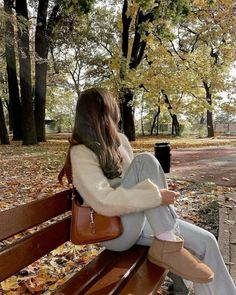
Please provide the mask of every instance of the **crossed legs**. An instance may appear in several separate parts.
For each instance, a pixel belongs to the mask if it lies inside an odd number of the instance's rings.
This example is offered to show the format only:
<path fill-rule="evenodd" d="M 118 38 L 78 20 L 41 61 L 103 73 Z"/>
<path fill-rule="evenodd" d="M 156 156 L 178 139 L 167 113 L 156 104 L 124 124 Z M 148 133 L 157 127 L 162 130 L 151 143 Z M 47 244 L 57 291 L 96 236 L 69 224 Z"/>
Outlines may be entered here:
<path fill-rule="evenodd" d="M 153 233 L 157 235 L 170 230 L 178 230 L 178 234 L 184 239 L 184 247 L 205 263 L 211 267 L 215 274 L 215 278 L 212 282 L 205 284 L 194 283 L 195 295 L 219 295 L 223 294 L 232 295 L 236 295 L 236 289 L 224 263 L 216 240 L 212 234 L 194 225 L 178 219 L 173 206 L 160 206 L 155 208 L 136 213 L 124 215 L 122 217 L 122 221 L 124 225 L 124 232 L 119 238 L 102 243 L 106 248 L 117 251 L 122 251 L 130 248 L 133 244 L 152 245 L 153 241 Z M 148 178 L 158 185 L 159 188 L 164 188 L 167 186 L 164 173 L 159 163 L 153 155 L 149 153 L 144 153 L 135 157 L 122 180 L 122 186 L 128 188 L 141 181 Z"/>

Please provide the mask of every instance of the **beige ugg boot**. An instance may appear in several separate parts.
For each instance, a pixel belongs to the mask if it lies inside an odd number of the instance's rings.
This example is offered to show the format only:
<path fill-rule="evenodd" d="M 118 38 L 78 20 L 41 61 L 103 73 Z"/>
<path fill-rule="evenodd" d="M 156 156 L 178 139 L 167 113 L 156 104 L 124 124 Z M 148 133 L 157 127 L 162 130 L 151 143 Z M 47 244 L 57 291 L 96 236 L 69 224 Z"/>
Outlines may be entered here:
<path fill-rule="evenodd" d="M 160 240 L 155 238 L 148 252 L 148 260 L 153 263 L 167 269 L 172 272 L 180 276 L 185 279 L 195 282 L 200 283 L 207 283 L 213 280 L 214 274 L 210 268 L 205 264 L 200 261 L 190 253 L 190 252 L 183 248 L 183 240 L 180 239 L 176 241 L 170 241 Z"/>

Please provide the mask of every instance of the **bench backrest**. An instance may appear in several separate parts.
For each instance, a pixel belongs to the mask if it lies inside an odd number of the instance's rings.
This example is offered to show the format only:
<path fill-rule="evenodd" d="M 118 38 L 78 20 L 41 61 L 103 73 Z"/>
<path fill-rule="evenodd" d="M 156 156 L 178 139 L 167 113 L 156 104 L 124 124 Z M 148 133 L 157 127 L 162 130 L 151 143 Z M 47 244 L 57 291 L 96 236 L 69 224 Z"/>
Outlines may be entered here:
<path fill-rule="evenodd" d="M 0 213 L 0 244 L 0 282 L 14 274 L 70 239 L 71 190 L 67 190 L 49 197 L 38 200 Z M 93 259 L 80 270 L 75 272 L 72 276 L 51 293 L 54 294 L 76 295 L 91 294 L 101 295 L 108 294 L 112 295 L 141 294 L 156 294 L 156 291 L 163 281 L 166 274 L 165 270 L 149 262 L 146 258 L 148 247 L 138 245 L 134 245 L 131 249 L 121 252 L 115 252 L 107 250 L 103 250 Z M 20 238 L 16 239 L 15 234 L 20 234 Z"/>
<path fill-rule="evenodd" d="M 0 254 L 0 281 L 2 281 L 51 251 L 70 239 L 69 233 L 70 225 L 70 213 L 62 215 L 62 214 L 71 210 L 71 190 L 66 190 L 52 196 L 37 200 L 27 204 L 19 206 L 15 208 L 0 212 L 0 241 L 3 241 L 14 236 L 19 233 L 26 232 L 19 240 L 13 238 L 8 241 L 5 247 L 3 244 Z M 37 225 L 39 229 L 36 231 L 26 231 Z M 57 220 L 53 222 L 52 218 L 60 216 Z"/>

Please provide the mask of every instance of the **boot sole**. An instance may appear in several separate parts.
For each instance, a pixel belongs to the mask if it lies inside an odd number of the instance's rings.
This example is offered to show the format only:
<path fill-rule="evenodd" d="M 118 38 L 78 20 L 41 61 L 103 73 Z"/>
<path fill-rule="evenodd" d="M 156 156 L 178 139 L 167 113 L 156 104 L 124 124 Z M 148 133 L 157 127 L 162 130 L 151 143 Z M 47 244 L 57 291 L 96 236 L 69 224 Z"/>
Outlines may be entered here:
<path fill-rule="evenodd" d="M 193 278 L 187 275 L 182 274 L 182 273 L 168 265 L 162 262 L 160 262 L 149 255 L 147 255 L 148 260 L 152 263 L 169 270 L 171 272 L 175 273 L 177 275 L 181 276 L 183 278 L 193 282 L 200 283 L 208 283 L 212 281 L 214 277 L 214 275 L 213 275 L 207 279 L 199 278 Z"/>

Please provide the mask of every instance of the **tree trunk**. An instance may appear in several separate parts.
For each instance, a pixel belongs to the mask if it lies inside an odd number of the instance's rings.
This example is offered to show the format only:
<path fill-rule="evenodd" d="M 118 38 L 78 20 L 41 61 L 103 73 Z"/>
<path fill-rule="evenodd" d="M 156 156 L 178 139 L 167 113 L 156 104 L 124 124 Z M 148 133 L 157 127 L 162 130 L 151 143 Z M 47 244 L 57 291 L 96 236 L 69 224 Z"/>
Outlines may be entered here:
<path fill-rule="evenodd" d="M 172 119 L 172 133 L 170 134 L 178 136 L 180 135 L 180 126 L 178 121 L 177 116 L 174 112 L 173 114 L 173 109 L 168 97 L 168 96 L 163 89 L 162 91 L 161 89 L 162 94 L 164 97 L 164 101 L 167 105 L 169 113 Z"/>
<path fill-rule="evenodd" d="M 156 125 L 157 133 L 158 135 L 158 118 L 160 114 L 160 107 L 158 107 L 158 110 L 155 115 L 153 120 L 150 134 L 153 135 L 153 132 Z"/>
<path fill-rule="evenodd" d="M 176 114 L 171 114 L 170 112 L 170 114 L 172 118 L 172 135 L 180 136 L 180 126 L 178 121 L 177 116 Z"/>
<path fill-rule="evenodd" d="M 155 9 L 150 12 L 144 15 L 140 8 L 138 9 L 136 17 L 134 33 L 133 41 L 130 60 L 128 62 L 129 42 L 129 32 L 131 21 L 131 16 L 127 17 L 128 5 L 128 0 L 124 0 L 122 12 L 122 23 L 123 27 L 122 34 L 122 54 L 120 70 L 120 76 L 121 80 L 125 79 L 127 64 L 130 69 L 136 69 L 139 65 L 143 58 L 146 46 L 145 38 L 142 39 L 140 32 L 140 28 L 143 23 L 149 22 L 153 21 Z M 120 105 L 121 115 L 123 130 L 127 137 L 131 140 L 135 140 L 135 128 L 134 119 L 132 113 L 132 108 L 133 94 L 131 90 L 123 87 L 120 91 Z M 145 32 L 146 37 L 149 32 Z M 129 126 L 126 125 L 129 124 Z"/>
<path fill-rule="evenodd" d="M 159 116 L 157 117 L 156 126 L 156 135 L 159 135 Z"/>
<path fill-rule="evenodd" d="M 37 144 L 37 141 L 34 113 L 34 109 L 32 95 L 31 69 L 30 53 L 29 46 L 29 39 L 28 16 L 27 5 L 26 0 L 16 0 L 16 10 L 19 22 L 22 22 L 22 18 L 24 21 L 23 28 L 18 28 L 18 42 L 19 60 L 20 82 L 21 90 L 22 112 L 23 145 Z"/>
<path fill-rule="evenodd" d="M 150 132 L 150 135 L 153 135 L 153 132 L 156 125 L 157 115 L 158 117 L 157 113 L 156 113 L 153 119 L 153 121 Z"/>
<path fill-rule="evenodd" d="M 121 129 L 128 138 L 130 142 L 135 140 L 135 128 L 133 116 L 132 107 L 133 94 L 131 90 L 127 88 L 123 88 L 120 92 L 120 96 L 119 101 L 120 101 L 121 121 Z"/>
<path fill-rule="evenodd" d="M 46 141 L 45 130 L 45 119 L 46 97 L 47 70 L 47 62 L 49 47 L 49 40 L 57 23 L 58 23 L 61 18 L 60 7 L 58 4 L 54 5 L 48 21 L 47 20 L 48 0 L 40 0 L 39 2 L 37 20 L 35 40 L 35 51 L 36 55 L 35 68 L 35 121 L 37 136 L 38 141 Z"/>
<path fill-rule="evenodd" d="M 130 103 L 129 103 L 133 98 L 133 94 L 130 89 L 123 87 L 120 89 L 119 98 L 119 102 L 121 117 L 120 123 L 120 127 L 121 131 L 125 133 L 129 140 L 135 140 L 135 130 L 133 116 L 132 107 Z M 129 43 L 129 30 L 131 22 L 131 16 L 127 17 L 128 4 L 128 0 L 124 0 L 124 2 L 122 12 L 122 22 L 123 26 L 122 31 L 122 55 L 120 69 L 120 79 L 123 80 L 125 79 L 127 63 Z"/>
<path fill-rule="evenodd" d="M 209 106 L 209 109 L 207 109 L 207 133 L 208 133 L 207 137 L 214 137 L 214 133 L 213 118 L 212 112 L 211 110 L 212 102 L 211 85 L 208 85 L 208 83 L 204 81 L 203 80 L 203 84 L 205 89 L 206 96 L 206 100 Z"/>
<path fill-rule="evenodd" d="M 152 125 L 150 134 L 153 135 L 153 132 L 156 124 L 157 132 L 157 136 L 158 134 L 158 122 L 160 111 L 160 106 L 158 106 L 158 108 L 153 120 L 153 124 Z"/>
<path fill-rule="evenodd" d="M 144 126 L 143 113 L 143 108 L 144 110 L 143 103 L 143 98 L 142 96 L 141 107 L 141 127 L 143 137 L 145 134 Z"/>
<path fill-rule="evenodd" d="M 1 144 L 8 144 L 10 143 L 9 140 L 7 129 L 6 127 L 4 114 L 2 100 L 0 96 L 0 140 Z"/>
<path fill-rule="evenodd" d="M 8 18 L 6 21 L 6 27 L 5 50 L 6 54 L 7 74 L 8 78 L 9 100 L 9 119 L 11 123 L 13 134 L 13 140 L 22 140 L 22 131 L 21 104 L 19 96 L 19 92 L 18 85 L 16 67 L 15 47 L 14 40 L 14 28 L 10 20 Z M 4 0 L 4 9 L 6 13 L 10 16 L 12 15 L 12 0 Z"/>
<path fill-rule="evenodd" d="M 213 120 L 213 116 L 211 111 L 209 110 L 207 110 L 207 125 L 208 137 L 214 137 L 214 131 Z"/>
<path fill-rule="evenodd" d="M 48 38 L 46 33 L 47 23 L 47 18 L 48 0 L 39 0 L 38 8 L 36 29 L 35 38 L 35 53 L 36 57 L 35 64 L 35 92 L 34 96 L 35 108 L 35 122 L 37 137 L 37 141 L 41 142 L 46 140 L 45 133 L 45 117 L 46 95 L 46 91 L 47 69 L 48 45 Z"/>

